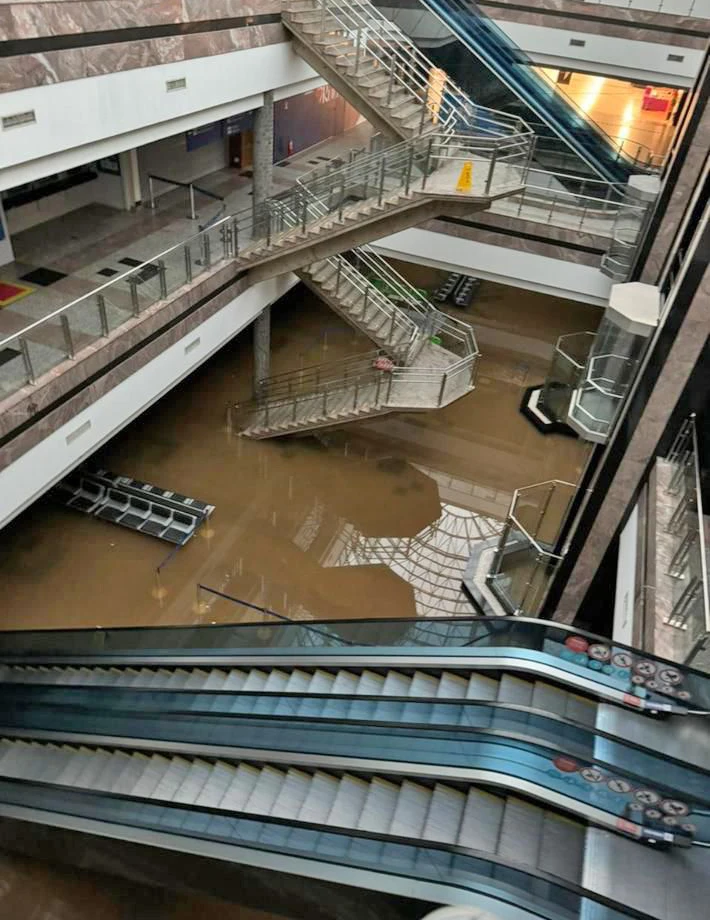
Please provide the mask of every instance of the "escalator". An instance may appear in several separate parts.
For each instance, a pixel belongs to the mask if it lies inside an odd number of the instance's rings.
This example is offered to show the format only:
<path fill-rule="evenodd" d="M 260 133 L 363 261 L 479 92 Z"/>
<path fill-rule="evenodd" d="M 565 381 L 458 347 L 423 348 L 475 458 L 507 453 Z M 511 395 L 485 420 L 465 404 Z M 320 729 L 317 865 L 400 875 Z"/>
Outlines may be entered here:
<path fill-rule="evenodd" d="M 607 181 L 625 183 L 632 174 L 645 171 L 649 166 L 649 153 L 642 145 L 611 137 L 550 79 L 538 70 L 528 56 L 517 47 L 505 33 L 470 0 L 421 0 L 422 5 L 441 21 L 471 54 L 461 56 L 454 45 L 426 49 L 428 53 L 481 104 L 521 115 L 530 123 L 529 112 L 533 113 L 534 130 L 541 136 L 539 158 L 552 157 L 546 168 L 564 169 L 564 160 L 552 138 L 559 138 L 594 173 Z M 396 5 L 382 0 L 379 5 L 389 10 Z M 397 23 L 404 23 L 393 8 Z"/>
<path fill-rule="evenodd" d="M 611 838 L 628 865 L 640 859 L 672 860 L 675 871 L 692 872 L 696 844 L 710 840 L 710 785 L 706 771 L 595 729 L 609 686 L 600 682 L 600 699 L 577 679 L 581 661 L 552 655 L 554 644 L 579 657 L 583 634 L 539 621 L 463 619 L 254 624 L 240 626 L 17 633 L 0 635 L 0 820 L 19 820 L 47 828 L 67 825 L 86 833 L 193 853 L 344 884 L 398 892 L 405 878 L 426 901 L 506 908 L 509 917 L 596 920 L 652 916 L 633 907 L 637 892 L 619 875 L 605 891 L 588 884 L 587 848 Z M 615 705 L 643 727 L 693 722 L 677 703 L 666 724 Z M 696 674 L 679 669 L 690 699 L 701 699 L 705 689 Z M 545 680 L 524 668 L 536 659 L 547 667 Z M 640 840 L 672 850 L 648 856 Z"/>

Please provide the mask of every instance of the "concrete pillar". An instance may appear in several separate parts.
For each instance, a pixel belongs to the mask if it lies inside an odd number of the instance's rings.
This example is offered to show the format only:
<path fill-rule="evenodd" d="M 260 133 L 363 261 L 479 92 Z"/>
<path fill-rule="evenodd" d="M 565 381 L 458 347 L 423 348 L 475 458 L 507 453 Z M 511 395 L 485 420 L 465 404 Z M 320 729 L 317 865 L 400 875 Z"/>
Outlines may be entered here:
<path fill-rule="evenodd" d="M 269 91 L 264 94 L 263 105 L 257 110 L 254 122 L 253 184 L 253 204 L 255 208 L 272 194 L 273 174 L 274 121 L 273 93 Z"/>
<path fill-rule="evenodd" d="M 123 197 L 123 205 L 125 210 L 130 211 L 134 209 L 142 200 L 142 194 L 137 153 L 137 149 L 133 148 L 119 154 L 119 160 Z"/>
<path fill-rule="evenodd" d="M 258 208 L 272 194 L 273 174 L 274 120 L 273 94 L 270 90 L 264 94 L 263 105 L 257 111 L 254 122 L 253 197 L 255 232 L 259 234 Z M 270 375 L 270 307 L 266 307 L 254 322 L 253 335 L 253 347 L 254 351 L 253 368 L 254 394 L 258 396 L 258 381 Z"/>
<path fill-rule="evenodd" d="M 253 373 L 254 395 L 259 395 L 259 381 L 270 375 L 270 352 L 271 330 L 270 326 L 271 314 L 271 307 L 267 306 L 254 321 L 253 328 Z"/>
<path fill-rule="evenodd" d="M 2 205 L 0 200 L 0 267 L 14 261 L 14 254 L 8 227 L 4 211 Z"/>

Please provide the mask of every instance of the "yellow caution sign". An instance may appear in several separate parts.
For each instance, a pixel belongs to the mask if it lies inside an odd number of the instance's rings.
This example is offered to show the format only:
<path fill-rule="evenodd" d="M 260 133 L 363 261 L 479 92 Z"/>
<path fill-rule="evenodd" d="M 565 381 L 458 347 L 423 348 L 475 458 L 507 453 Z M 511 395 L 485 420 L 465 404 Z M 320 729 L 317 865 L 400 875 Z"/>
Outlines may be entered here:
<path fill-rule="evenodd" d="M 456 192 L 470 192 L 472 189 L 472 161 L 465 161 L 460 173 L 456 188 Z"/>

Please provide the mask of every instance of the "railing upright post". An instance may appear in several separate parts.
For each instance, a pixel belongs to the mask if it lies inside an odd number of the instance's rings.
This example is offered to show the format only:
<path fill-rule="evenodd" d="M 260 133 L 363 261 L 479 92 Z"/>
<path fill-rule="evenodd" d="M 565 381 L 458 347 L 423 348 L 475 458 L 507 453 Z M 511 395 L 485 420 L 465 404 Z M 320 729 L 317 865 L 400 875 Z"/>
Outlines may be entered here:
<path fill-rule="evenodd" d="M 414 149 L 412 145 L 409 150 L 408 160 L 407 165 L 405 179 L 405 194 L 409 195 L 411 175 L 412 172 L 413 162 Z"/>
<path fill-rule="evenodd" d="M 378 206 L 382 205 L 384 185 L 386 165 L 386 158 L 384 154 L 383 154 L 380 166 L 379 188 L 378 193 Z"/>
<path fill-rule="evenodd" d="M 365 292 L 363 304 L 363 319 L 365 319 L 367 311 L 369 295 L 369 285 L 365 287 Z"/>
<path fill-rule="evenodd" d="M 361 53 L 361 35 L 362 31 L 360 27 L 358 27 L 356 35 L 356 49 L 355 70 L 354 72 L 356 76 L 359 72 Z"/>
<path fill-rule="evenodd" d="M 271 229 L 272 231 L 271 222 L 271 209 L 267 207 L 266 222 L 266 243 L 267 249 L 271 244 Z"/>
<path fill-rule="evenodd" d="M 60 319 L 65 345 L 66 357 L 71 358 L 75 357 L 74 347 L 69 320 L 66 313 L 61 315 Z"/>
<path fill-rule="evenodd" d="M 426 98 L 422 104 L 422 112 L 420 121 L 419 134 L 423 134 L 425 121 L 426 121 L 426 117 L 428 110 L 428 103 Z"/>
<path fill-rule="evenodd" d="M 498 147 L 494 146 L 493 150 L 493 154 L 489 165 L 489 169 L 485 189 L 485 195 L 489 195 L 495 169 L 497 157 Z"/>
<path fill-rule="evenodd" d="M 156 206 L 154 191 L 153 177 L 149 175 L 148 179 L 149 181 L 149 190 L 150 206 L 151 210 L 155 210 Z"/>
<path fill-rule="evenodd" d="M 163 300 L 167 298 L 167 283 L 165 262 L 159 259 L 158 263 L 160 296 Z"/>
<path fill-rule="evenodd" d="M 336 275 L 336 285 L 335 290 L 336 296 L 339 291 L 341 278 L 342 262 L 339 258 Z"/>
<path fill-rule="evenodd" d="M 386 104 L 388 107 L 391 103 L 395 72 L 395 63 L 391 58 L 390 63 L 390 71 L 388 87 L 387 94 Z"/>
<path fill-rule="evenodd" d="M 138 316 L 140 311 L 140 305 L 137 290 L 137 280 L 135 276 L 130 276 L 128 282 L 130 287 L 133 312 L 133 316 Z"/>
<path fill-rule="evenodd" d="M 104 295 L 98 292 L 97 297 L 97 307 L 103 336 L 108 338 L 109 332 L 109 326 L 106 308 Z"/>
<path fill-rule="evenodd" d="M 353 408 L 354 412 L 357 408 L 357 405 L 359 393 L 359 378 L 356 378 L 355 385 L 353 403 Z"/>
<path fill-rule="evenodd" d="M 27 382 L 31 384 L 35 384 L 35 375 L 28 346 L 26 341 L 23 337 L 18 340 L 24 364 Z"/>
<path fill-rule="evenodd" d="M 195 206 L 195 200 L 194 187 L 191 182 L 189 186 L 190 204 L 190 217 L 193 221 L 196 219 Z"/>
<path fill-rule="evenodd" d="M 339 203 L 339 208 L 338 217 L 339 221 L 342 221 L 343 215 L 343 210 L 345 195 L 345 188 L 346 190 L 345 182 L 345 178 L 343 178 L 341 184 L 341 189 Z"/>
<path fill-rule="evenodd" d="M 186 244 L 184 247 L 185 269 L 186 280 L 188 283 L 192 281 L 192 263 L 190 245 Z"/>
<path fill-rule="evenodd" d="M 425 190 L 426 184 L 428 178 L 431 160 L 431 155 L 433 147 L 433 139 L 431 136 L 428 141 L 424 168 L 422 180 L 422 190 Z"/>
<path fill-rule="evenodd" d="M 302 217 L 301 215 L 302 232 L 305 233 L 307 224 L 307 201 L 305 195 L 303 195 L 302 202 Z"/>
<path fill-rule="evenodd" d="M 443 372 L 442 378 L 439 391 L 437 407 L 442 407 L 443 403 L 447 381 L 447 372 Z"/>
<path fill-rule="evenodd" d="M 238 219 L 234 217 L 232 224 L 232 232 L 233 254 L 235 258 L 238 256 L 239 250 L 238 227 Z"/>
<path fill-rule="evenodd" d="M 327 4 L 327 0 L 321 0 L 322 7 L 321 24 L 321 34 L 325 33 L 325 24 Z"/>

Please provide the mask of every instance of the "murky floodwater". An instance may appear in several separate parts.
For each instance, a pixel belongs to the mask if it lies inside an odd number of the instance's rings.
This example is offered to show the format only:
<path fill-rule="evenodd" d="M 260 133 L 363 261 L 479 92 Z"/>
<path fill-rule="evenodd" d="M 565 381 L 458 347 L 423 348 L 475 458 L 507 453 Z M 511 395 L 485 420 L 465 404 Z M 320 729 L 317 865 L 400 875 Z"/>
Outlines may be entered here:
<path fill-rule="evenodd" d="M 482 355 L 477 390 L 442 411 L 391 415 L 311 436 L 250 442 L 229 432 L 226 423 L 226 404 L 250 393 L 251 345 L 248 331 L 106 446 L 99 455 L 103 466 L 215 504 L 213 519 L 189 544 L 171 555 L 167 544 L 41 501 L 0 534 L 0 574 L 4 592 L 2 628 L 94 626 L 223 621 L 238 618 L 235 606 L 196 589 L 201 584 L 296 617 L 410 616 L 419 613 L 450 613 L 469 609 L 459 589 L 460 573 L 473 541 L 497 533 L 514 487 L 552 478 L 576 480 L 587 450 L 572 439 L 540 436 L 517 410 L 523 388 L 544 378 L 549 347 L 560 333 L 595 328 L 599 313 L 594 308 L 487 283 L 471 311 L 460 315 L 475 324 Z M 308 292 L 299 288 L 273 310 L 273 372 L 279 372 L 370 349 L 371 343 L 343 323 Z M 413 282 L 431 287 L 438 276 L 430 270 L 405 266 Z"/>
<path fill-rule="evenodd" d="M 515 487 L 551 478 L 576 479 L 587 449 L 577 441 L 541 437 L 517 411 L 523 388 L 544 378 L 547 350 L 558 334 L 595 328 L 600 314 L 592 308 L 487 283 L 467 319 L 474 322 L 483 355 L 476 391 L 442 411 L 388 416 L 311 437 L 253 442 L 231 435 L 224 424 L 226 403 L 249 394 L 251 346 L 248 332 L 101 450 L 104 466 L 216 504 L 209 527 L 171 557 L 166 544 L 40 501 L 0 534 L 0 580 L 4 588 L 2 628 L 94 626 L 224 621 L 237 618 L 242 610 L 195 589 L 199 583 L 298 617 L 392 616 L 468 610 L 458 585 L 472 542 L 497 532 Z M 216 917 L 228 920 L 269 920 L 235 905 L 146 888 L 111 878 L 2 854 L 0 858 L 0 920 L 19 917 L 105 920 Z M 373 347 L 300 288 L 274 310 L 274 373 Z M 437 280 L 431 271 L 405 267 L 414 283 L 431 286 Z"/>

